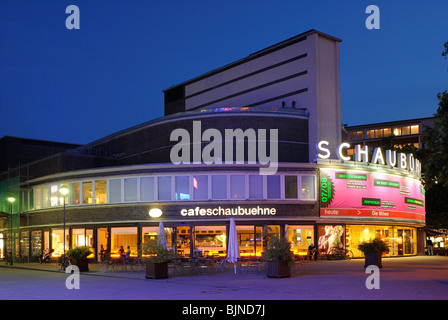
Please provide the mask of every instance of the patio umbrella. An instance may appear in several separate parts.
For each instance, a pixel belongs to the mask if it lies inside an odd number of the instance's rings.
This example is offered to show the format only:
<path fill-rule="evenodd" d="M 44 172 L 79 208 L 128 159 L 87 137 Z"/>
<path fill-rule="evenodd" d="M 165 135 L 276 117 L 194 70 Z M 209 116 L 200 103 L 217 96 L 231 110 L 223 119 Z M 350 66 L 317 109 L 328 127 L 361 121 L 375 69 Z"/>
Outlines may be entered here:
<path fill-rule="evenodd" d="M 157 240 L 159 245 L 161 245 L 166 249 L 168 249 L 167 244 L 166 236 L 164 228 L 163 223 L 161 220 L 159 224 L 158 236 L 158 240 Z"/>
<path fill-rule="evenodd" d="M 238 258 L 240 258 L 239 246 L 238 243 L 236 227 L 235 222 L 233 218 L 231 218 L 230 221 L 229 235 L 227 251 L 227 261 L 234 264 L 234 271 L 236 274 L 236 265 Z"/>

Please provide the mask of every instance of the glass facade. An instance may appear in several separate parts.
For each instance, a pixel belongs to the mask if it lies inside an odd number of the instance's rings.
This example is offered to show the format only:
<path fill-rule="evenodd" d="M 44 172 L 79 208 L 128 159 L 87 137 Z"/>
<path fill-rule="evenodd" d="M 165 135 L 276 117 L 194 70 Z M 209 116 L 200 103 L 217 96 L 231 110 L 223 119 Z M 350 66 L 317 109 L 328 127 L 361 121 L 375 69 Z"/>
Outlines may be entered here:
<path fill-rule="evenodd" d="M 316 174 L 290 174 L 286 175 L 280 174 L 267 176 L 248 174 L 207 174 L 160 176 L 152 176 L 113 178 L 98 179 L 93 181 L 84 181 L 37 186 L 33 187 L 34 201 L 34 209 L 40 209 L 63 206 L 64 197 L 58 192 L 61 186 L 68 186 L 69 192 L 65 199 L 67 206 L 86 205 L 93 205 L 113 203 L 144 202 L 173 201 L 218 200 L 230 201 L 235 200 L 293 200 L 316 201 Z"/>
<path fill-rule="evenodd" d="M 357 248 L 360 243 L 377 238 L 385 242 L 389 248 L 389 252 L 384 256 L 405 256 L 417 254 L 417 228 L 404 226 L 358 225 L 323 225 L 303 224 L 292 224 L 270 225 L 263 224 L 241 225 L 236 223 L 237 236 L 241 257 L 261 257 L 270 238 L 274 236 L 284 236 L 291 245 L 291 250 L 294 255 L 308 255 L 308 247 L 314 245 L 321 255 L 328 254 L 334 248 L 351 250 L 356 258 L 362 258 L 363 254 Z M 90 246 L 92 253 L 89 258 L 99 258 L 102 251 L 108 250 L 113 258 L 118 258 L 122 249 L 125 253 L 129 245 L 133 257 L 143 255 L 139 250 L 142 244 L 158 239 L 159 227 L 154 225 L 137 227 L 114 227 L 66 228 L 65 250 L 81 246 Z M 169 224 L 164 227 L 168 248 L 175 249 L 179 257 L 204 256 L 225 256 L 227 248 L 228 225 L 217 223 L 210 225 L 203 225 L 199 224 L 193 225 L 174 226 Z M 63 252 L 63 229 L 57 228 L 48 231 L 41 230 L 23 231 L 15 235 L 21 239 L 16 243 L 24 259 L 35 259 L 43 252 L 54 248 L 54 257 L 59 257 Z M 263 239 L 263 230 L 267 225 L 268 229 L 267 237 Z M 137 239 L 142 239 L 139 247 Z"/>
<path fill-rule="evenodd" d="M 354 252 L 355 257 L 360 257 L 364 255 L 357 249 L 358 245 L 364 241 L 368 241 L 377 238 L 385 242 L 389 249 L 387 256 L 396 256 L 413 255 L 417 254 L 417 228 L 397 226 L 386 226 L 364 225 L 347 225 L 346 230 L 346 239 L 347 247 Z"/>
<path fill-rule="evenodd" d="M 417 229 L 413 227 L 393 226 L 371 225 L 318 225 L 318 249 L 321 254 L 325 254 L 330 252 L 332 248 L 347 249 L 352 251 L 355 257 L 363 257 L 363 253 L 358 249 L 358 245 L 363 242 L 372 240 L 376 238 L 385 242 L 389 249 L 389 253 L 384 256 L 398 256 L 413 255 L 417 254 Z"/>

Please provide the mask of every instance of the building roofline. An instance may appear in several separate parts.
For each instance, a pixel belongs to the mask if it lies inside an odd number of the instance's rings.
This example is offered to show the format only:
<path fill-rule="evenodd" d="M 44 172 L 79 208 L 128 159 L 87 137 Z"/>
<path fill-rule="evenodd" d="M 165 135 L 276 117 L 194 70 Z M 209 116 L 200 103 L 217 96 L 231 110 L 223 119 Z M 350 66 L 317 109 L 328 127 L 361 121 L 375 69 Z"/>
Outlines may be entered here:
<path fill-rule="evenodd" d="M 174 88 L 177 87 L 195 82 L 218 73 L 237 66 L 244 63 L 255 59 L 272 52 L 291 45 L 301 41 L 306 40 L 307 36 L 315 33 L 321 36 L 335 41 L 342 42 L 342 40 L 340 39 L 314 29 L 310 29 L 310 30 L 285 40 L 273 45 L 250 54 L 248 56 L 230 63 L 228 64 L 195 77 L 191 79 L 172 86 L 162 91 L 165 92 Z"/>
<path fill-rule="evenodd" d="M 66 145 L 70 145 L 74 147 L 75 148 L 78 146 L 82 146 L 82 144 L 69 142 L 56 141 L 52 140 L 47 140 L 31 138 L 29 138 L 19 137 L 6 135 L 2 137 L 1 136 L 0 141 L 4 139 L 9 139 L 20 140 L 36 142 L 47 143 L 61 144 Z"/>
<path fill-rule="evenodd" d="M 366 124 L 354 125 L 344 125 L 344 128 L 347 129 L 360 128 L 364 128 L 376 126 L 390 125 L 397 124 L 409 123 L 413 122 L 426 120 L 435 119 L 435 117 L 424 117 L 422 118 L 417 118 L 402 120 L 379 122 Z"/>

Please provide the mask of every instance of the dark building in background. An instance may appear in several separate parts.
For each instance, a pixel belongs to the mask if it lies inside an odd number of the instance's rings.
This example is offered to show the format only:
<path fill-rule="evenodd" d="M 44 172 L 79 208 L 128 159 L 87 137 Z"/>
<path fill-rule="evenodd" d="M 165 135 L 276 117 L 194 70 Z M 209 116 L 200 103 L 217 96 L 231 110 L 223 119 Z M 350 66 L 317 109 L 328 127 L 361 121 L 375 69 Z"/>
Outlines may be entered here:
<path fill-rule="evenodd" d="M 0 139 L 0 173 L 13 169 L 21 165 L 28 163 L 62 152 L 80 147 L 82 145 L 60 142 L 39 140 L 6 136 Z"/>

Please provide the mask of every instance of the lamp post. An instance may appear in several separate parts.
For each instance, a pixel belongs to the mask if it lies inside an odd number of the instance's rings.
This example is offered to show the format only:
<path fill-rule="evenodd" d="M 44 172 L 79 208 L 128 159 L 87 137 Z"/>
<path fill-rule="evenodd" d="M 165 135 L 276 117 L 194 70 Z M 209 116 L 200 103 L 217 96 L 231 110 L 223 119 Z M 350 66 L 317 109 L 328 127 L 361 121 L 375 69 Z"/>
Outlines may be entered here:
<path fill-rule="evenodd" d="M 10 222 L 10 233 L 9 231 L 10 239 L 10 258 L 11 256 L 10 264 L 13 265 L 13 249 L 14 245 L 13 236 L 13 223 L 12 219 L 13 219 L 12 213 L 13 209 L 13 204 L 15 201 L 16 200 L 14 196 L 9 196 L 7 199 L 9 203 L 9 208 L 10 214 L 9 218 Z"/>
<path fill-rule="evenodd" d="M 65 257 L 65 248 L 66 243 L 65 230 L 65 207 L 66 197 L 69 192 L 69 191 L 68 187 L 64 186 L 63 186 L 59 188 L 59 192 L 63 195 L 63 256 Z"/>

